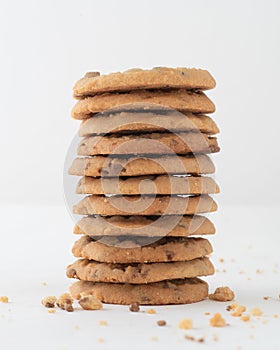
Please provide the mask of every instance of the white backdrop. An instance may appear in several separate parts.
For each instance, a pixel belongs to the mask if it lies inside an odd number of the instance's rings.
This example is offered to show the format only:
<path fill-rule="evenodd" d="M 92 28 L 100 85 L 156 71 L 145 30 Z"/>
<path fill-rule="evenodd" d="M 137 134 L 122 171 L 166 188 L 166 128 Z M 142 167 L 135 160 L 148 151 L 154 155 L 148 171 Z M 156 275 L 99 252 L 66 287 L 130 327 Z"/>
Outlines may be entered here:
<path fill-rule="evenodd" d="M 135 67 L 149 68 L 155 66 L 193 66 L 209 69 L 217 81 L 217 88 L 209 94 L 218 107 L 214 117 L 221 128 L 220 143 L 223 151 L 215 157 L 218 170 L 217 177 L 223 191 L 218 201 L 230 204 L 249 204 L 278 205 L 279 193 L 278 181 L 280 173 L 279 150 L 279 118 L 278 114 L 280 70 L 280 23 L 279 18 L 280 4 L 278 0 L 254 1 L 179 1 L 133 1 L 51 0 L 45 1 L 29 0 L 23 1 L 1 0 L 0 23 L 1 49 L 0 59 L 1 95 L 1 171 L 0 192 L 2 201 L 16 203 L 63 204 L 62 177 L 64 157 L 68 146 L 78 127 L 78 123 L 70 119 L 70 111 L 73 104 L 71 87 L 86 71 L 99 70 L 104 73 Z"/>

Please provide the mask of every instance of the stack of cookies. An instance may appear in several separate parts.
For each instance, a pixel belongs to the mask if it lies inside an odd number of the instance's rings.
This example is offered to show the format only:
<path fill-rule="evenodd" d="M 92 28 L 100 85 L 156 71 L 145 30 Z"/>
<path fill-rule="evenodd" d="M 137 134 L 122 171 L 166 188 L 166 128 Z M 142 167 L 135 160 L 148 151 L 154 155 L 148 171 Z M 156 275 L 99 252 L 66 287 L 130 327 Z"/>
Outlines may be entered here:
<path fill-rule="evenodd" d="M 74 85 L 74 95 L 78 100 L 72 112 L 73 118 L 82 120 L 79 130 L 79 136 L 83 137 L 78 147 L 78 155 L 68 172 L 72 175 L 82 176 L 77 185 L 77 193 L 85 196 L 73 208 L 74 214 L 83 215 L 74 228 L 74 233 L 82 237 L 75 243 L 72 251 L 77 260 L 67 267 L 67 277 L 79 279 L 69 288 L 73 297 L 78 299 L 84 294 L 91 294 L 103 302 L 122 304 L 177 304 L 197 302 L 208 297 L 208 284 L 198 277 L 214 274 L 214 268 L 209 259 L 212 249 L 211 243 L 203 236 L 215 233 L 215 225 L 203 214 L 217 210 L 217 206 L 211 195 L 219 192 L 219 188 L 210 175 L 216 170 L 208 154 L 220 151 L 215 135 L 220 131 L 214 121 L 206 114 L 215 112 L 215 106 L 202 90 L 215 88 L 215 80 L 206 70 L 179 68 L 155 68 L 151 70 L 133 69 L 125 72 L 102 75 L 96 72 L 87 74 Z"/>

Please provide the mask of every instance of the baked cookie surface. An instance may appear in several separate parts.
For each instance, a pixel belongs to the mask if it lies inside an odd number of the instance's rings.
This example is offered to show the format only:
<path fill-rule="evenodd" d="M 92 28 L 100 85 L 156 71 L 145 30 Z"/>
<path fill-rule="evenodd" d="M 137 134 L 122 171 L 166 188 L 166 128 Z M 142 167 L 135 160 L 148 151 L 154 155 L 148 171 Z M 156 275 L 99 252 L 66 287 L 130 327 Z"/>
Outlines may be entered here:
<path fill-rule="evenodd" d="M 82 218 L 74 227 L 74 234 L 84 234 L 97 237 L 108 236 L 132 236 L 161 237 L 165 236 L 184 237 L 195 235 L 215 234 L 215 228 L 212 222 L 207 217 L 198 215 L 193 216 L 162 216 L 158 221 L 158 217 L 142 216 L 109 216 L 105 217 L 97 216 L 87 216 Z"/>
<path fill-rule="evenodd" d="M 199 132 L 190 132 L 188 133 L 180 133 L 176 134 L 170 133 L 158 133 L 121 135 L 117 136 L 113 135 L 107 136 L 96 136 L 86 137 L 82 139 L 77 150 L 77 154 L 81 156 L 108 155 L 151 154 L 159 155 L 166 154 L 179 154 L 181 155 L 193 153 L 212 153 L 219 152 L 220 149 L 218 145 L 217 138 L 206 135 Z"/>
<path fill-rule="evenodd" d="M 194 92 L 181 89 L 179 90 L 166 91 L 162 90 L 139 90 L 122 93 L 106 93 L 79 100 L 73 108 L 72 113 L 72 118 L 81 120 L 83 119 L 90 118 L 93 114 L 110 110 L 111 108 L 120 107 L 130 110 L 138 110 L 140 105 L 142 109 L 144 104 L 146 104 L 146 109 L 152 109 L 156 110 L 157 106 L 160 111 L 164 106 L 175 110 L 196 113 L 213 113 L 215 110 L 215 104 L 202 92 Z"/>
<path fill-rule="evenodd" d="M 129 196 L 116 196 L 108 197 L 100 195 L 91 195 L 84 198 L 77 204 L 73 208 L 73 213 L 83 215 L 102 215 L 106 216 L 119 215 L 153 215 L 157 216 L 166 215 L 191 214 L 212 212 L 217 210 L 217 205 L 213 198 L 208 195 L 200 195 L 184 197 L 178 196 L 155 196 L 157 197 L 135 195 Z"/>
<path fill-rule="evenodd" d="M 214 88 L 216 84 L 214 79 L 207 70 L 191 68 L 178 68 L 156 67 L 150 70 L 136 69 L 131 69 L 124 72 L 118 72 L 105 75 L 102 75 L 98 72 L 90 72 L 88 73 L 76 83 L 73 89 L 74 93 L 74 96 L 78 98 L 103 92 L 116 91 L 124 91 L 136 89 L 155 88 L 176 88 L 197 89 L 201 89 L 205 90 Z"/>
<path fill-rule="evenodd" d="M 136 285 L 132 284 L 106 283 L 98 283 L 86 281 L 79 281 L 73 284 L 70 288 L 70 292 L 75 299 L 80 299 L 82 293 L 92 295 L 97 299 L 105 303 L 119 304 L 128 305 L 137 302 L 142 305 L 154 305 L 177 304 L 184 304 L 198 302 L 208 297 L 208 284 L 204 281 L 198 278 L 191 278 L 189 279 L 184 279 L 165 281 L 147 284 L 140 284 Z"/>
<path fill-rule="evenodd" d="M 141 112 L 129 112 L 121 111 L 123 112 L 108 113 L 107 115 L 99 114 L 90 118 L 83 120 L 79 129 L 79 136 L 83 137 L 93 135 L 97 135 L 111 133 L 131 133 L 142 132 L 140 133 L 162 131 L 166 130 L 173 131 L 199 131 L 211 135 L 219 133 L 219 129 L 213 119 L 208 116 L 200 114 L 201 115 L 195 115 L 191 113 L 183 113 L 175 111 L 167 111 L 163 114 L 155 113 L 147 111 Z"/>
<path fill-rule="evenodd" d="M 160 262 L 183 261 L 187 261 L 206 256 L 212 253 L 212 247 L 209 241 L 203 238 L 166 237 L 159 239 L 155 242 L 148 244 L 147 237 L 143 237 L 136 240 L 135 237 L 122 240 L 118 237 L 102 237 L 102 240 L 96 241 L 88 236 L 83 236 L 75 242 L 72 250 L 74 257 L 109 263 L 139 263 Z"/>
<path fill-rule="evenodd" d="M 120 264 L 102 263 L 85 259 L 81 259 L 68 266 L 66 272 L 68 278 L 76 278 L 84 281 L 118 283 L 126 283 L 139 284 L 150 283 L 173 279 L 188 278 L 211 275 L 214 273 L 214 267 L 208 258 L 199 258 L 188 261 L 157 263 L 141 264 Z"/>
<path fill-rule="evenodd" d="M 166 155 L 153 157 L 138 157 L 134 156 L 130 157 L 113 157 L 99 156 L 79 158 L 75 158 L 69 170 L 69 174 L 80 176 L 99 176 L 106 177 L 127 176 L 156 175 L 169 173 L 170 174 L 209 174 L 214 173 L 215 169 L 213 162 L 207 155 L 201 155 L 171 156 Z"/>
<path fill-rule="evenodd" d="M 219 193 L 219 187 L 212 178 L 204 176 L 205 177 L 195 176 L 187 176 L 183 177 L 177 176 L 160 175 L 156 176 L 146 176 L 119 178 L 111 178 L 83 177 L 78 183 L 76 193 L 81 194 L 94 194 L 98 195 L 107 194 L 120 194 L 127 195 L 150 194 L 168 195 L 169 194 L 208 194 Z"/>

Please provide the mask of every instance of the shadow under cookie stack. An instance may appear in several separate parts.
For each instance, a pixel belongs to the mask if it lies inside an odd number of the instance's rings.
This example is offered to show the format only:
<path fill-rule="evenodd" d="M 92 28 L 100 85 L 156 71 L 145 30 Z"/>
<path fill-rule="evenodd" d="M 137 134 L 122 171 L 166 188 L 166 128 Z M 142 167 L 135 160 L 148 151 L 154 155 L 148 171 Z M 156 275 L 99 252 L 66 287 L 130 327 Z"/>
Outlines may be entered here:
<path fill-rule="evenodd" d="M 85 197 L 73 207 L 73 214 L 83 215 L 74 228 L 74 233 L 81 236 L 75 243 L 72 251 L 77 260 L 67 267 L 67 277 L 79 279 L 69 289 L 76 300 L 89 293 L 102 302 L 121 304 L 182 304 L 200 301 L 208 297 L 208 284 L 198 277 L 214 274 L 214 268 L 209 259 L 212 249 L 211 243 L 203 236 L 216 233 L 212 222 L 203 214 L 217 210 L 217 206 L 211 195 L 219 192 L 219 188 L 210 175 L 216 170 L 208 154 L 218 152 L 219 148 L 215 135 L 220 131 L 214 121 L 206 114 L 215 112 L 215 106 L 202 90 L 207 90 L 215 87 L 215 80 L 206 70 L 179 68 L 155 68 L 151 70 L 133 69 L 125 72 L 102 75 L 98 73 L 88 73 L 74 85 L 74 97 L 78 99 L 72 113 L 74 119 L 82 120 L 78 136 L 83 137 L 78 148 L 78 158 L 74 159 L 69 171 L 71 175 L 82 176 L 77 185 L 77 193 Z"/>

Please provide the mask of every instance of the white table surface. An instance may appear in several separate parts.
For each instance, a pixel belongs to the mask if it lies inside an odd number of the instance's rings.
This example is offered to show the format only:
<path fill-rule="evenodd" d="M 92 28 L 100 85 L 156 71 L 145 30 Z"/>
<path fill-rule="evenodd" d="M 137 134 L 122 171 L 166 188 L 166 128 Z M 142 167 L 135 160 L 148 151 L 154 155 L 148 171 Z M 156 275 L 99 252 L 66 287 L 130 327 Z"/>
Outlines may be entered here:
<path fill-rule="evenodd" d="M 228 285 L 236 292 L 236 301 L 250 309 L 257 306 L 264 312 L 261 318 L 252 317 L 250 322 L 246 323 L 230 315 L 226 308 L 229 303 L 220 303 L 207 300 L 193 305 L 169 306 L 154 307 L 156 314 L 152 315 L 144 312 L 147 307 L 141 307 L 141 312 L 135 313 L 129 312 L 127 306 L 104 305 L 104 309 L 99 311 L 90 311 L 76 310 L 72 314 L 58 309 L 55 314 L 48 314 L 46 309 L 40 305 L 40 300 L 46 295 L 58 295 L 68 290 L 70 283 L 65 276 L 65 266 L 74 260 L 71 254 L 71 246 L 75 238 L 71 233 L 73 223 L 64 207 L 51 207 L 1 206 L 1 218 L 0 272 L 1 274 L 0 295 L 7 295 L 10 300 L 8 304 L 0 303 L 0 349 L 58 349 L 62 350 L 75 349 L 194 349 L 280 349 L 280 268 L 279 247 L 280 239 L 279 218 L 280 208 L 264 208 L 258 207 L 244 208 L 238 207 L 228 208 L 221 206 L 218 213 L 211 216 L 217 227 L 217 234 L 210 238 L 214 248 L 213 261 L 219 271 L 214 276 L 207 278 L 212 292 L 217 286 Z M 209 317 L 204 312 L 221 312 L 229 325 L 223 328 L 214 328 L 209 326 Z M 192 318 L 194 329 L 187 331 L 178 328 L 179 321 L 185 318 Z M 192 342 L 183 338 L 185 334 L 206 338 L 204 343 Z M 167 327 L 159 327 L 156 323 L 160 319 L 166 320 Z M 107 320 L 108 326 L 99 326 L 99 320 Z M 224 259 L 224 263 L 219 262 L 220 257 Z M 263 296 L 268 296 L 269 300 L 264 300 Z M 279 318 L 273 318 L 276 313 Z"/>

